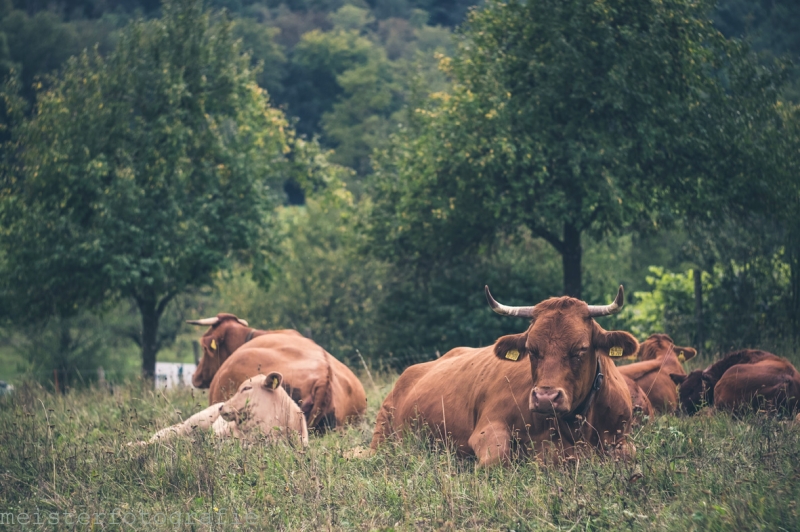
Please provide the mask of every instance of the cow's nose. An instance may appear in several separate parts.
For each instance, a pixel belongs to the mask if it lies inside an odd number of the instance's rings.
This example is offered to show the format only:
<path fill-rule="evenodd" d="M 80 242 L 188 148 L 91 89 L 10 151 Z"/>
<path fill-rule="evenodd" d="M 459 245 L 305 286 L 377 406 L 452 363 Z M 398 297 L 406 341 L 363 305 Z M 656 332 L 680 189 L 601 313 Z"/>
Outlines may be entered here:
<path fill-rule="evenodd" d="M 544 413 L 549 412 L 558 412 L 564 409 L 564 401 L 565 395 L 563 389 L 551 387 L 537 387 L 532 390 L 530 398 L 530 410 Z"/>

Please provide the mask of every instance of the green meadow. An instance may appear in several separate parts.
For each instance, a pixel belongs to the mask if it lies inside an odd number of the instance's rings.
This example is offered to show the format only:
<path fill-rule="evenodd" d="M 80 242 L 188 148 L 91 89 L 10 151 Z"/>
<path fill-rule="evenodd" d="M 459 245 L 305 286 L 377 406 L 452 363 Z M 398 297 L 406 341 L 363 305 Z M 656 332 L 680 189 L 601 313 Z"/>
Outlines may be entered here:
<path fill-rule="evenodd" d="M 633 463 L 620 463 L 597 455 L 556 466 L 543 466 L 532 459 L 520 459 L 508 467 L 478 469 L 473 459 L 457 457 L 446 447 L 415 435 L 388 444 L 372 457 L 350 458 L 353 449 L 368 446 L 377 409 L 397 375 L 361 376 L 368 393 L 368 415 L 360 424 L 313 437 L 304 451 L 288 442 L 275 445 L 217 440 L 206 434 L 143 447 L 126 446 L 206 406 L 207 398 L 200 390 L 155 391 L 134 380 L 110 389 L 94 387 L 57 396 L 34 384 L 20 384 L 15 395 L 0 400 L 0 511 L 4 529 L 19 529 L 24 520 L 32 530 L 601 530 L 797 530 L 800 526 L 800 422 L 759 414 L 738 420 L 720 412 L 692 417 L 661 416 L 648 422 L 631 433 L 638 452 Z"/>

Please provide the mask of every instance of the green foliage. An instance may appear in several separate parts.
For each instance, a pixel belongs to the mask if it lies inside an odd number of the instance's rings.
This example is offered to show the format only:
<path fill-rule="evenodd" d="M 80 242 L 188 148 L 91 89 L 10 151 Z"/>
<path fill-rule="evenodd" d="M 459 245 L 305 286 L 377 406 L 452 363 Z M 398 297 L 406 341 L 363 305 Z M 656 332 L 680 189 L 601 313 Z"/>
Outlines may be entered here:
<path fill-rule="evenodd" d="M 772 61 L 776 58 L 787 57 L 797 65 L 800 60 L 800 32 L 797 27 L 800 22 L 800 3 L 793 0 L 719 0 L 714 14 L 715 24 L 725 35 L 746 39 L 750 42 L 755 50 L 761 52 L 765 63 Z M 800 95 L 800 70 L 794 68 L 791 77 L 792 83 L 785 91 L 786 95 L 797 102 Z"/>
<path fill-rule="evenodd" d="M 471 14 L 456 56 L 442 65 L 454 77 L 453 91 L 431 97 L 381 158 L 375 183 L 379 209 L 376 238 L 381 256 L 444 258 L 459 256 L 494 238 L 498 229 L 512 230 L 522 224 L 554 246 L 564 259 L 564 292 L 581 296 L 581 233 L 602 236 L 642 224 L 659 223 L 662 213 L 710 213 L 721 203 L 749 200 L 766 190 L 768 176 L 753 183 L 751 171 L 756 170 L 759 151 L 751 145 L 761 137 L 775 98 L 770 77 L 761 75 L 740 44 L 724 40 L 707 19 L 709 2 L 623 0 L 603 2 L 541 0 L 529 2 L 493 2 Z"/>
<path fill-rule="evenodd" d="M 356 426 L 311 437 L 309 448 L 302 454 L 287 444 L 221 442 L 204 434 L 142 448 L 125 446 L 125 442 L 145 439 L 159 429 L 184 419 L 207 403 L 197 391 L 156 392 L 136 382 L 115 388 L 113 396 L 101 388 L 57 397 L 34 386 L 18 385 L 16 396 L 0 400 L 0 457 L 6 478 L 0 485 L 0 501 L 4 514 L 30 513 L 33 524 L 37 512 L 46 523 L 50 512 L 59 512 L 60 523 L 77 523 L 81 513 L 107 529 L 175 530 L 169 519 L 177 513 L 194 517 L 189 527 L 199 531 L 240 528 L 250 530 L 347 529 L 503 530 L 576 529 L 605 530 L 795 530 L 799 521 L 800 484 L 796 482 L 800 433 L 795 425 L 764 416 L 752 416 L 737 420 L 723 414 L 688 417 L 664 416 L 633 432 L 637 458 L 627 464 L 592 456 L 582 457 L 579 463 L 545 467 L 526 459 L 509 466 L 478 471 L 473 460 L 460 458 L 444 445 L 435 446 L 422 436 L 385 446 L 374 458 L 347 459 L 345 453 L 369 441 L 377 408 L 394 380 L 384 375 L 375 375 L 375 386 L 368 386 L 368 419 Z M 243 518 L 249 510 L 254 514 L 250 524 L 235 526 L 233 512 Z M 110 513 L 118 509 L 120 513 L 112 526 Z"/>
<path fill-rule="evenodd" d="M 152 374 L 157 346 L 158 320 L 170 301 L 180 292 L 210 283 L 213 273 L 228 264 L 231 253 L 254 250 L 261 255 L 268 242 L 269 211 L 277 196 L 273 190 L 291 137 L 282 113 L 269 107 L 266 93 L 257 86 L 247 56 L 240 54 L 227 19 L 213 20 L 197 0 L 177 0 L 165 4 L 163 19 L 135 23 L 122 33 L 116 49 L 106 60 L 93 50 L 70 60 L 62 76 L 38 92 L 36 113 L 17 130 L 11 147 L 19 157 L 2 202 L 2 246 L 6 253 L 7 270 L 4 274 L 5 298 L 15 304 L 15 319 L 56 315 L 65 317 L 118 296 L 134 298 L 142 315 L 143 370 Z"/>
<path fill-rule="evenodd" d="M 787 318 L 787 306 L 791 301 L 790 280 L 790 266 L 785 260 L 785 253 L 780 253 L 770 259 L 758 258 L 748 263 L 741 264 L 734 262 L 716 264 L 711 271 L 702 273 L 703 309 L 702 325 L 705 335 L 704 345 L 697 347 L 712 353 L 721 353 L 740 348 L 758 348 L 778 350 L 792 343 L 792 335 Z M 698 326 L 695 313 L 694 271 L 672 273 L 654 265 L 647 279 L 650 289 L 633 293 L 633 301 L 627 304 L 615 322 L 615 326 L 629 331 L 641 340 L 654 333 L 666 332 L 680 345 L 695 345 Z"/>
<path fill-rule="evenodd" d="M 33 84 L 36 77 L 48 74 L 62 66 L 70 57 L 79 54 L 84 48 L 92 48 L 96 44 L 103 53 L 111 49 L 115 31 L 122 20 L 110 17 L 95 21 L 64 21 L 53 11 L 40 11 L 32 16 L 21 10 L 0 10 L 0 79 L 6 78 L 12 65 L 20 73 L 25 96 L 32 100 L 34 94 Z"/>
<path fill-rule="evenodd" d="M 210 313 L 229 311 L 247 319 L 251 326 L 268 329 L 293 328 L 312 338 L 343 361 L 356 356 L 356 348 L 365 354 L 378 352 L 384 329 L 376 307 L 383 301 L 386 265 L 359 254 L 363 232 L 358 230 L 366 205 L 354 205 L 348 193 L 341 189 L 335 198 L 309 199 L 305 207 L 287 207 L 280 209 L 277 226 L 284 237 L 275 257 L 274 269 L 268 288 L 260 288 L 243 272 L 223 277 L 217 283 L 217 290 L 206 305 Z"/>

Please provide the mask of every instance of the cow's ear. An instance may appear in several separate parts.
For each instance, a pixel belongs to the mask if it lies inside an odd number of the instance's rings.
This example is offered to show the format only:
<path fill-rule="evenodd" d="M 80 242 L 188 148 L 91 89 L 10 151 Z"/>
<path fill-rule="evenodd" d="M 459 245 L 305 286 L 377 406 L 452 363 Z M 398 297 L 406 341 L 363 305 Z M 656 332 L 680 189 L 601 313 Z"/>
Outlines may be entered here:
<path fill-rule="evenodd" d="M 527 356 L 527 351 L 525 348 L 527 337 L 527 333 L 503 336 L 495 342 L 494 350 L 495 356 L 501 359 L 517 362 Z"/>
<path fill-rule="evenodd" d="M 215 357 L 219 347 L 219 341 L 213 336 L 203 336 L 200 341 L 205 353 L 206 353 L 211 357 Z"/>
<path fill-rule="evenodd" d="M 278 372 L 270 372 L 266 377 L 265 381 L 263 385 L 266 389 L 270 390 L 274 390 L 278 388 L 282 384 L 283 378 L 282 374 Z"/>
<path fill-rule="evenodd" d="M 680 362 L 684 362 L 689 360 L 693 358 L 697 355 L 697 351 L 694 348 L 688 347 L 673 346 L 673 351 Z"/>
<path fill-rule="evenodd" d="M 672 373 L 669 375 L 671 379 L 676 385 L 680 385 L 686 380 L 688 376 L 684 374 L 680 374 Z"/>
<path fill-rule="evenodd" d="M 606 331 L 594 321 L 593 338 L 593 345 L 595 349 L 607 354 L 612 357 L 624 357 L 632 355 L 638 351 L 639 345 L 638 341 L 630 333 L 622 331 Z"/>

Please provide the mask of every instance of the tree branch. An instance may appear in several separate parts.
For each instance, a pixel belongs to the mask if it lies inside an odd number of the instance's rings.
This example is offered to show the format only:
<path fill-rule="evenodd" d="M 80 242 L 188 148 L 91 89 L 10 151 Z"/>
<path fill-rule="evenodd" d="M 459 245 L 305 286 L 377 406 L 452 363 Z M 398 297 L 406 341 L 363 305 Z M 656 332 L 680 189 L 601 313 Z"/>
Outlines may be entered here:
<path fill-rule="evenodd" d="M 563 241 L 559 239 L 556 235 L 546 229 L 541 228 L 534 226 L 531 229 L 533 233 L 542 238 L 552 245 L 560 254 L 564 254 L 564 245 Z"/>
<path fill-rule="evenodd" d="M 156 308 L 157 315 L 160 319 L 167 306 L 175 296 L 177 296 L 178 292 L 177 290 L 173 290 L 166 295 L 158 304 Z"/>

